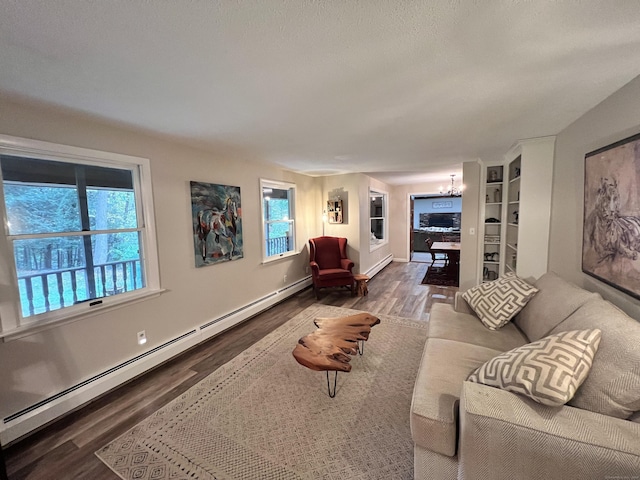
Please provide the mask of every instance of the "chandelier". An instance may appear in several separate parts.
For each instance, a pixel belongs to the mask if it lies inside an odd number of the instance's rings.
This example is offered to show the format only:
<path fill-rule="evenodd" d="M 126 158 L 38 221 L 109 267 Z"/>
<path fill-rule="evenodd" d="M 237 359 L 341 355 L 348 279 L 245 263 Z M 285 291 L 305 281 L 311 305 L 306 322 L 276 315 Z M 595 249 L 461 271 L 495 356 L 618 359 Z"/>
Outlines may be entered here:
<path fill-rule="evenodd" d="M 462 191 L 464 187 L 465 186 L 461 184 L 458 188 L 454 184 L 454 180 L 455 174 L 450 174 L 451 180 L 451 186 L 445 191 L 443 187 L 441 185 L 440 190 L 440 194 L 443 195 L 456 196 L 460 196 L 462 195 Z"/>

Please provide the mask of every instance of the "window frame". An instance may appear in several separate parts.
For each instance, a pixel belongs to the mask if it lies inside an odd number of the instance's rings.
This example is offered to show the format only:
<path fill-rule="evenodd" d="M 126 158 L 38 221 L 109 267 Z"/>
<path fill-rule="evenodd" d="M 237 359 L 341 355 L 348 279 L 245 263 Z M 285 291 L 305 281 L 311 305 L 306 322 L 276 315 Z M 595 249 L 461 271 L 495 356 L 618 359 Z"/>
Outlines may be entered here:
<path fill-rule="evenodd" d="M 145 287 L 116 295 L 99 298 L 100 303 L 88 301 L 27 317 L 22 316 L 16 268 L 12 243 L 20 235 L 10 235 L 7 224 L 8 218 L 5 208 L 4 185 L 0 170 L 0 210 L 3 226 L 0 238 L 0 263 L 6 264 L 5 273 L 0 275 L 0 281 L 10 286 L 11 294 L 0 294 L 0 337 L 7 340 L 32 334 L 38 331 L 105 312 L 161 293 L 157 245 L 150 166 L 150 161 L 145 158 L 83 148 L 4 135 L 0 135 L 0 154 L 12 156 L 128 170 L 132 172 L 137 215 L 142 247 L 140 264 L 146 283 Z"/>
<path fill-rule="evenodd" d="M 262 263 L 268 263 L 299 254 L 297 235 L 297 222 L 295 221 L 296 213 L 297 188 L 295 183 L 260 178 L 260 189 L 259 196 L 260 200 L 261 224 Z M 293 248 L 286 252 L 267 256 L 266 242 L 267 240 L 266 235 L 267 219 L 265 218 L 263 201 L 265 188 L 273 188 L 283 190 L 290 190 L 292 198 L 289 199 L 289 222 L 291 226 Z"/>
<path fill-rule="evenodd" d="M 379 243 L 372 244 L 370 236 L 370 251 L 371 252 L 380 248 L 389 243 L 388 222 L 388 192 L 379 189 L 369 188 L 369 235 L 372 231 L 372 221 L 381 219 L 383 223 L 383 237 Z M 381 196 L 383 201 L 382 210 L 382 217 L 371 217 L 371 202 L 374 197 L 378 197 Z"/>

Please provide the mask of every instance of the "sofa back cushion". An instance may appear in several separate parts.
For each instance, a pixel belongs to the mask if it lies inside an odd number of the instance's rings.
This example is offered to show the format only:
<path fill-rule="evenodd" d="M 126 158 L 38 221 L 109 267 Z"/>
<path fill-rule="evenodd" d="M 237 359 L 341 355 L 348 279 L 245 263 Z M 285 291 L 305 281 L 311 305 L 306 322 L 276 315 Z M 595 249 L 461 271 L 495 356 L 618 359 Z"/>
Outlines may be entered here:
<path fill-rule="evenodd" d="M 609 302 L 601 299 L 593 299 L 582 306 L 554 329 L 552 333 L 573 330 L 596 328 L 602 330 L 601 339 L 597 354 L 588 377 L 568 404 L 572 406 L 615 417 L 626 419 L 640 409 L 640 323 L 630 317 Z"/>
<path fill-rule="evenodd" d="M 592 298 L 601 298 L 599 294 L 587 291 L 561 278 L 553 272 L 548 272 L 541 276 L 534 284 L 539 291 L 527 304 L 513 321 L 527 336 L 530 341 L 536 341 L 546 336 L 558 325 Z"/>

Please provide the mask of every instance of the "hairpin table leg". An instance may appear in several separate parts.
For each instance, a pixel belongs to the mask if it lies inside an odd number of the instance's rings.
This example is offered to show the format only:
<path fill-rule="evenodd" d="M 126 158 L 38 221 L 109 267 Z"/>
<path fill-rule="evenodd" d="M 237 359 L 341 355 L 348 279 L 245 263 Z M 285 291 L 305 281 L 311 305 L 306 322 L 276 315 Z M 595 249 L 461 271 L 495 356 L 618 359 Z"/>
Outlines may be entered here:
<path fill-rule="evenodd" d="M 328 395 L 329 393 L 330 398 L 334 398 L 336 394 L 337 375 L 338 373 L 339 372 L 335 371 L 334 381 L 333 388 L 333 393 L 330 384 L 329 376 L 329 372 L 327 369 L 326 373 L 328 390 Z"/>

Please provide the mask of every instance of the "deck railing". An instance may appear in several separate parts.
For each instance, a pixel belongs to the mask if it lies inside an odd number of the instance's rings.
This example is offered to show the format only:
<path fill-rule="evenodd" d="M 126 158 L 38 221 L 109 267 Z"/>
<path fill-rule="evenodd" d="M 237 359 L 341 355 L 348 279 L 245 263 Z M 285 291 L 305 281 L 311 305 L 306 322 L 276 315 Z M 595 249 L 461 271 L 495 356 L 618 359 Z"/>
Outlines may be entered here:
<path fill-rule="evenodd" d="M 144 281 L 140 267 L 140 260 L 126 260 L 95 265 L 93 269 L 93 277 L 94 291 L 92 291 L 90 279 L 86 267 L 80 267 L 43 271 L 31 274 L 18 276 L 19 287 L 23 316 L 30 316 L 55 310 L 94 298 L 100 298 L 138 289 L 144 287 Z"/>
<path fill-rule="evenodd" d="M 276 237 L 267 239 L 266 245 L 267 249 L 267 257 L 280 254 L 285 253 L 289 251 L 289 237 L 285 236 L 281 237 Z"/>

